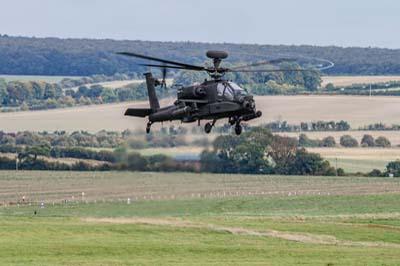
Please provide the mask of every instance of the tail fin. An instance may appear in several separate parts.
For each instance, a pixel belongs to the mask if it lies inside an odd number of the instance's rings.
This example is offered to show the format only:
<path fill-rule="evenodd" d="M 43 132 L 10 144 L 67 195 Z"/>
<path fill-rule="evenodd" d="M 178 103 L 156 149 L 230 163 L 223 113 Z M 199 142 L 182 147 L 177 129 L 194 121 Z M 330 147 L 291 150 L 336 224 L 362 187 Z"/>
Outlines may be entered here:
<path fill-rule="evenodd" d="M 150 105 L 150 107 L 152 111 L 153 112 L 157 111 L 160 107 L 159 102 L 157 98 L 155 87 L 155 80 L 153 77 L 151 72 L 148 72 L 144 74 L 146 78 L 146 82 L 148 93 Z"/>

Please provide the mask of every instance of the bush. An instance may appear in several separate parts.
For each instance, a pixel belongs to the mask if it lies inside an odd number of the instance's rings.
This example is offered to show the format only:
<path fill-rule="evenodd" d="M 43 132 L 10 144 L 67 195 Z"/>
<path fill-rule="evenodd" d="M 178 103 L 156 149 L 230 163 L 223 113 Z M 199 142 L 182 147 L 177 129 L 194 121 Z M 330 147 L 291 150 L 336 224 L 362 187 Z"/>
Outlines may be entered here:
<path fill-rule="evenodd" d="M 16 167 L 16 163 L 15 159 L 11 159 L 6 157 L 0 157 L 0 170 L 8 170 L 15 169 Z"/>
<path fill-rule="evenodd" d="M 358 145 L 359 145 L 357 140 L 351 136 L 349 135 L 343 135 L 340 139 L 340 145 L 342 145 L 344 147 L 358 147 Z"/>
<path fill-rule="evenodd" d="M 381 171 L 377 169 L 373 169 L 371 172 L 367 173 L 367 176 L 372 177 L 379 177 L 383 176 L 383 175 L 382 171 Z"/>
<path fill-rule="evenodd" d="M 396 161 L 391 162 L 390 161 L 386 167 L 386 175 L 392 174 L 394 178 L 395 177 L 400 177 L 400 160 L 396 160 Z"/>
<path fill-rule="evenodd" d="M 323 137 L 321 144 L 322 147 L 334 147 L 336 146 L 336 142 L 334 138 L 335 137 L 329 136 L 324 138 Z"/>
<path fill-rule="evenodd" d="M 378 147 L 391 147 L 391 142 L 385 137 L 382 136 L 378 137 L 375 141 L 375 145 Z"/>
<path fill-rule="evenodd" d="M 301 147 L 317 147 L 321 146 L 321 144 L 319 140 L 315 140 L 308 138 L 309 137 L 305 134 L 303 133 L 299 135 L 298 145 Z"/>
<path fill-rule="evenodd" d="M 370 134 L 365 134 L 362 139 L 361 142 L 361 146 L 364 147 L 371 147 L 375 146 L 375 141 L 373 137 L 374 136 L 368 135 Z"/>

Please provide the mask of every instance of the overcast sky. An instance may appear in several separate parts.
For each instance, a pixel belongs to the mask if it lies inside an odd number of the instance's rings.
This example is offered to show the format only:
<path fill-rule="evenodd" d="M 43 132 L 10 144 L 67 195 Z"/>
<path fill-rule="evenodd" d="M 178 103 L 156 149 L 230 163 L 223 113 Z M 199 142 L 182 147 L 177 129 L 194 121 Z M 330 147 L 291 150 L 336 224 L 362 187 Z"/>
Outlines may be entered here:
<path fill-rule="evenodd" d="M 327 0 L 249 0 L 245 1 L 227 0 L 62 0 L 0 0 L 0 33 L 17 36 L 92 38 L 101 38 L 141 40 L 178 41 L 223 42 L 269 44 L 298 44 L 327 45 L 400 48 L 400 1 L 392 0 Z"/>

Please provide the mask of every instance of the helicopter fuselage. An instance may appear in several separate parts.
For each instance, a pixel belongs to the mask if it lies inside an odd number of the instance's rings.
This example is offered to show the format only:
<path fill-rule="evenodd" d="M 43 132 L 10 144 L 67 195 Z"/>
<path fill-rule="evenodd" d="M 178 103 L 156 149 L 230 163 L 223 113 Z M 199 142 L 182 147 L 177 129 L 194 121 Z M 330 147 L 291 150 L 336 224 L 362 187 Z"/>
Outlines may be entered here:
<path fill-rule="evenodd" d="M 178 120 L 185 123 L 196 122 L 200 123 L 201 120 L 212 120 L 212 123 L 207 123 L 205 127 L 206 134 L 210 132 L 215 123 L 219 119 L 228 118 L 231 125 L 236 124 L 235 130 L 237 134 L 241 134 L 241 129 L 240 122 L 247 121 L 261 116 L 261 112 L 256 110 L 255 102 L 252 95 L 249 94 L 235 83 L 223 80 L 216 80 L 206 81 L 200 84 L 186 87 L 180 87 L 177 91 L 177 99 L 173 105 L 160 108 L 158 101 L 155 95 L 155 79 L 153 79 L 151 73 L 145 73 L 151 109 L 128 109 L 124 115 L 127 115 L 143 117 L 148 116 L 149 121 L 146 130 L 149 133 L 151 124 L 159 122 Z"/>

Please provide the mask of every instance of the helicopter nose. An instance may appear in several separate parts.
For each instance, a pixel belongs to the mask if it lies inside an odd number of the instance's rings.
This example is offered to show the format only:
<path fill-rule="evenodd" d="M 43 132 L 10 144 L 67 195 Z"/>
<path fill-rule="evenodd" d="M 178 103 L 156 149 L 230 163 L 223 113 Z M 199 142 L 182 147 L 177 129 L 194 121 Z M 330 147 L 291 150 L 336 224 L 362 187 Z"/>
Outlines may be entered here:
<path fill-rule="evenodd" d="M 247 109 L 251 109 L 251 110 L 255 109 L 255 104 L 254 100 L 250 99 L 245 99 L 247 100 L 243 101 L 243 107 Z"/>

